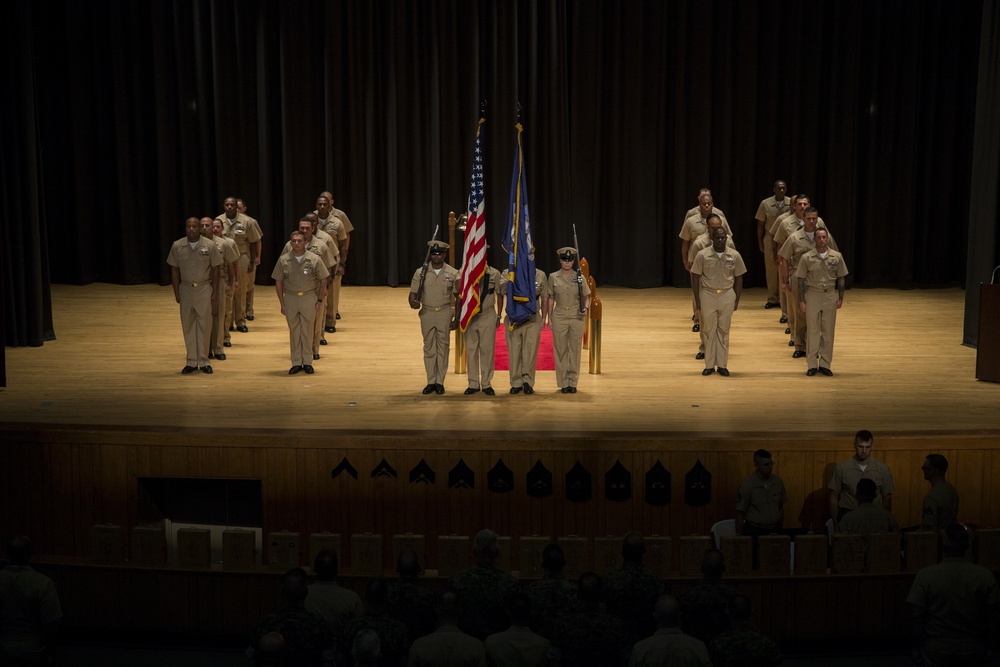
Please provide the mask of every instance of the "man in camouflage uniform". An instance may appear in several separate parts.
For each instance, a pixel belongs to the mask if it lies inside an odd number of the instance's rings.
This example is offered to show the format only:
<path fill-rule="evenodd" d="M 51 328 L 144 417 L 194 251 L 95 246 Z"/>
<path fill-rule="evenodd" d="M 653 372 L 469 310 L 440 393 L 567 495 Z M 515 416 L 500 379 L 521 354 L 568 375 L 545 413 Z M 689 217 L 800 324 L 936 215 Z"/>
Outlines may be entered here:
<path fill-rule="evenodd" d="M 288 606 L 277 613 L 266 616 L 253 632 L 247 656 L 261 664 L 333 665 L 335 639 L 322 617 L 306 610 L 304 603 L 309 591 L 306 572 L 300 568 L 292 568 L 286 572 L 281 593 Z"/>
<path fill-rule="evenodd" d="M 608 613 L 601 603 L 602 581 L 596 573 L 586 572 L 578 580 L 579 611 L 564 616 L 556 621 L 550 648 L 550 663 L 567 667 L 581 665 L 614 665 L 620 663 L 622 651 L 629 645 L 625 626 L 621 619 Z"/>
<path fill-rule="evenodd" d="M 387 609 L 389 597 L 389 582 L 384 576 L 375 576 L 368 581 L 365 591 L 365 601 L 367 609 L 363 617 L 346 622 L 339 646 L 342 664 L 348 664 L 350 650 L 357 635 L 364 630 L 372 630 L 378 635 L 380 646 L 382 664 L 393 665 L 404 664 L 410 644 L 406 627 L 403 622 L 389 616 Z"/>
<path fill-rule="evenodd" d="M 645 549 L 643 536 L 636 532 L 629 532 L 623 540 L 622 547 L 623 564 L 613 569 L 605 576 L 603 594 L 609 612 L 623 621 L 627 630 L 630 644 L 652 634 L 655 628 L 653 613 L 657 599 L 666 592 L 666 583 L 641 562 Z"/>
<path fill-rule="evenodd" d="M 650 637 L 636 643 L 632 648 L 628 663 L 629 667 L 650 667 L 664 665 L 675 667 L 712 667 L 707 648 L 703 642 L 687 635 L 679 629 L 680 615 L 680 608 L 676 599 L 669 595 L 663 595 L 656 601 L 655 610 L 657 629 Z"/>
<path fill-rule="evenodd" d="M 433 594 L 417 580 L 420 570 L 419 560 L 413 550 L 404 550 L 399 555 L 396 568 L 400 580 L 393 586 L 389 597 L 388 612 L 390 616 L 403 622 L 407 628 L 410 644 L 418 638 L 435 631 L 435 614 L 433 602 Z"/>
<path fill-rule="evenodd" d="M 474 541 L 474 554 L 478 563 L 470 568 L 455 573 L 451 578 L 450 587 L 457 595 L 461 608 L 461 613 L 459 625 L 462 631 L 482 641 L 489 635 L 505 630 L 509 625 L 506 615 L 506 607 L 509 595 L 516 589 L 517 583 L 512 576 L 496 568 L 494 563 L 499 553 L 497 534 L 487 528 L 477 534 Z"/>
<path fill-rule="evenodd" d="M 752 612 L 751 600 L 745 595 L 739 592 L 732 600 L 729 607 L 729 617 L 732 624 L 732 628 L 716 637 L 709 645 L 708 650 L 714 667 L 770 667 L 780 664 L 782 659 L 776 643 L 768 637 L 749 628 L 749 622 Z"/>
<path fill-rule="evenodd" d="M 708 644 L 717 636 L 732 627 L 727 612 L 730 602 L 736 596 L 736 591 L 722 583 L 722 576 L 725 571 L 725 561 L 722 552 L 716 549 L 708 549 L 703 555 L 701 563 L 703 578 L 693 586 L 682 592 L 678 598 L 681 607 L 682 617 L 681 626 L 684 632 Z"/>
<path fill-rule="evenodd" d="M 487 667 L 485 647 L 482 642 L 462 632 L 457 626 L 459 614 L 459 603 L 454 591 L 444 591 L 435 603 L 439 627 L 432 633 L 414 641 L 409 652 L 409 667 L 439 667 L 466 666 Z"/>
<path fill-rule="evenodd" d="M 364 612 L 364 607 L 358 595 L 352 590 L 339 586 L 336 581 L 338 573 L 338 559 L 336 554 L 328 549 L 322 549 L 314 559 L 314 571 L 319 579 L 309 586 L 309 595 L 306 599 L 305 605 L 306 609 L 323 617 L 334 637 L 340 637 L 347 622 L 361 617 Z"/>
<path fill-rule="evenodd" d="M 564 577 L 565 557 L 563 550 L 558 544 L 553 543 L 545 547 L 542 553 L 542 567 L 544 571 L 543 577 L 527 586 L 526 592 L 531 603 L 531 629 L 536 633 L 551 640 L 556 620 L 565 615 L 576 611 L 579 604 L 576 587 Z"/>

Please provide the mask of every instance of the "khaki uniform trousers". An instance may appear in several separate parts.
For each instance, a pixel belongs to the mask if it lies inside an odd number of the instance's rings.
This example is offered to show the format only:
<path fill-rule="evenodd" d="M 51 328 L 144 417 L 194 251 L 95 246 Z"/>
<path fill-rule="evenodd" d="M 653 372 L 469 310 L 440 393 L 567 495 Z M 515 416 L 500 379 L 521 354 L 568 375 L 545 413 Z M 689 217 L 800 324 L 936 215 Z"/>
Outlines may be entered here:
<path fill-rule="evenodd" d="M 806 299 L 806 314 L 799 313 L 800 318 L 806 321 L 808 332 L 806 351 L 808 367 L 813 368 L 819 367 L 830 368 L 832 359 L 837 311 L 836 302 L 838 298 L 838 292 L 836 287 L 829 287 L 826 292 L 821 288 L 807 288 Z"/>
<path fill-rule="evenodd" d="M 314 318 L 312 344 L 311 342 L 312 355 L 319 354 L 320 341 L 324 334 L 324 327 L 325 319 L 324 314 L 327 308 L 327 304 L 329 300 L 329 291 L 327 296 L 323 299 L 319 310 Z"/>
<path fill-rule="evenodd" d="M 336 268 L 331 272 L 330 289 L 328 290 L 326 314 L 325 321 L 327 326 L 336 326 L 336 313 L 339 312 L 339 299 L 343 276 L 341 275 L 336 275 Z"/>
<path fill-rule="evenodd" d="M 705 368 L 727 367 L 728 359 L 730 327 L 735 303 L 735 293 L 731 288 L 718 292 L 714 290 L 702 288 L 700 295 L 703 321 L 701 328 L 705 343 Z"/>
<path fill-rule="evenodd" d="M 495 309 L 488 312 L 482 312 L 476 315 L 469 323 L 464 333 L 467 353 L 467 363 L 468 387 L 477 389 L 491 387 L 491 382 L 494 375 L 496 334 L 497 329 L 496 322 Z"/>
<path fill-rule="evenodd" d="M 796 351 L 805 351 L 806 347 L 806 325 L 805 316 L 799 308 L 800 295 L 798 285 L 798 278 L 796 278 L 790 266 L 789 273 L 791 283 L 789 287 L 791 291 L 787 293 L 788 299 L 787 315 L 788 321 L 788 326 L 791 331 L 790 340 L 794 341 Z"/>
<path fill-rule="evenodd" d="M 227 319 L 227 324 L 231 326 L 245 326 L 246 322 L 246 296 L 249 279 L 247 272 L 249 265 L 249 255 L 241 255 L 238 262 L 237 273 L 238 286 L 233 295 L 233 304 L 230 315 Z M 230 326 L 226 326 L 227 332 Z"/>
<path fill-rule="evenodd" d="M 301 296 L 294 292 L 285 292 L 284 296 L 286 321 L 289 327 L 290 357 L 292 365 L 311 365 L 313 360 L 311 351 L 315 321 L 317 318 L 315 290 L 309 290 Z"/>
<path fill-rule="evenodd" d="M 225 326 L 227 317 L 228 309 L 231 308 L 232 300 L 232 294 L 225 294 L 225 290 L 228 286 L 224 280 L 220 280 L 220 290 L 223 290 L 217 297 L 216 302 L 212 309 L 212 323 L 210 331 L 209 351 L 217 355 L 224 353 L 224 341 L 230 340 L 229 334 Z"/>
<path fill-rule="evenodd" d="M 765 232 L 764 237 L 764 253 L 767 293 L 767 301 L 771 303 L 783 303 L 784 299 L 784 294 L 780 289 L 780 274 L 779 265 L 775 260 L 773 250 L 773 243 L 774 237 L 769 232 Z M 782 312 L 784 312 L 784 305 L 782 305 Z"/>
<path fill-rule="evenodd" d="M 537 314 L 528 321 L 518 325 L 511 329 L 509 321 L 505 323 L 504 328 L 509 358 L 509 374 L 511 387 L 522 387 L 525 383 L 534 388 L 541 327 L 541 316 Z"/>
<path fill-rule="evenodd" d="M 451 332 L 449 328 L 453 315 L 453 308 L 449 305 L 438 307 L 422 307 L 419 314 L 423 339 L 424 363 L 428 384 L 443 384 L 447 373 L 449 357 Z"/>
<path fill-rule="evenodd" d="M 258 266 L 254 265 L 251 269 L 250 274 L 246 277 L 247 285 L 245 314 L 248 316 L 254 316 L 254 292 L 255 280 Z"/>
<path fill-rule="evenodd" d="M 187 366 L 202 367 L 208 365 L 208 345 L 210 337 L 212 318 L 212 306 L 211 302 L 212 286 L 210 282 L 198 283 L 196 288 L 190 283 L 182 283 L 179 287 L 180 311 L 181 324 L 186 348 Z"/>
<path fill-rule="evenodd" d="M 551 321 L 557 385 L 561 388 L 568 387 L 576 387 L 578 383 L 584 325 L 584 320 L 578 316 L 579 308 L 575 305 L 568 310 L 563 307 L 556 305 L 551 316 Z"/>

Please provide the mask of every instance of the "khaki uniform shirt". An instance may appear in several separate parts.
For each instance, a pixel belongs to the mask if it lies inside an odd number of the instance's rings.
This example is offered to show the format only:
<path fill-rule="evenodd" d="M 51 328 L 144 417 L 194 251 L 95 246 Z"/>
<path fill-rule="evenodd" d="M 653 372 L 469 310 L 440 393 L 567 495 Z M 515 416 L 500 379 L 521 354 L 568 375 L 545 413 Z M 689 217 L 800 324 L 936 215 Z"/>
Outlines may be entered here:
<path fill-rule="evenodd" d="M 804 228 L 801 228 L 796 231 L 792 232 L 781 244 L 778 252 L 779 256 L 784 258 L 788 263 L 789 270 L 788 274 L 790 278 L 793 276 L 798 265 L 799 261 L 804 254 L 815 247 L 815 231 L 812 238 L 810 238 Z M 836 243 L 827 229 L 829 237 L 829 244 L 832 249 L 837 250 Z"/>
<path fill-rule="evenodd" d="M 223 265 L 222 255 L 212 241 L 201 235 L 193 250 L 186 236 L 175 241 L 170 250 L 167 260 L 168 265 L 179 268 L 180 282 L 197 286 L 209 282 L 211 278 L 212 268 Z"/>
<path fill-rule="evenodd" d="M 692 241 L 708 231 L 707 219 L 702 217 L 697 209 L 695 215 L 686 217 L 679 236 L 682 240 Z M 732 236 L 732 231 L 727 220 L 721 213 L 716 213 L 721 217 L 722 224 L 728 235 Z"/>
<path fill-rule="evenodd" d="M 822 258 L 816 249 L 812 249 L 800 258 L 795 274 L 795 278 L 805 278 L 807 288 L 828 290 L 836 287 L 837 279 L 848 275 L 848 270 L 841 254 L 834 250 L 828 250 L 826 258 Z"/>
<path fill-rule="evenodd" d="M 858 507 L 856 496 L 857 483 L 863 478 L 868 478 L 875 482 L 877 494 L 873 505 L 882 507 L 882 496 L 892 494 L 894 490 L 893 478 L 887 465 L 876 459 L 869 457 L 865 470 L 862 470 L 856 459 L 853 455 L 850 459 L 837 464 L 830 482 L 828 488 L 833 491 L 839 492 L 839 507 L 854 509 Z"/>
<path fill-rule="evenodd" d="M 693 241 L 689 247 L 688 259 L 693 263 L 695 256 L 702 250 L 713 245 L 707 230 L 706 232 Z M 727 247 L 735 249 L 735 246 L 730 235 L 727 235 Z"/>
<path fill-rule="evenodd" d="M 231 263 L 239 260 L 239 253 L 235 243 L 233 240 L 224 236 L 212 238 L 223 260 L 223 263 L 220 277 L 223 284 L 228 286 L 229 282 L 229 272 L 228 268 Z"/>
<path fill-rule="evenodd" d="M 293 293 L 306 293 L 319 289 L 322 281 L 328 278 L 330 273 L 320 256 L 306 250 L 301 259 L 297 258 L 290 252 L 285 253 L 280 256 L 271 275 L 272 279 L 283 281 L 283 291 Z"/>
<path fill-rule="evenodd" d="M 790 198 L 785 196 L 784 200 L 778 201 L 772 196 L 761 201 L 755 216 L 756 220 L 763 222 L 764 230 L 769 231 L 775 220 L 781 215 L 789 210 L 792 202 Z"/>
<path fill-rule="evenodd" d="M 691 274 L 701 275 L 700 289 L 719 290 L 726 290 L 733 287 L 736 276 L 742 276 L 747 270 L 739 252 L 729 248 L 720 256 L 712 246 L 698 253 L 692 265 Z"/>
<path fill-rule="evenodd" d="M 317 237 L 315 235 L 312 240 L 305 245 L 307 251 L 319 256 L 328 269 L 336 266 L 338 262 L 339 253 L 335 254 L 328 245 Z M 292 249 L 289 240 L 284 247 L 281 253 L 283 255 L 291 252 Z"/>
<path fill-rule="evenodd" d="M 783 504 L 787 502 L 787 494 L 782 480 L 778 476 L 773 474 L 766 480 L 761 479 L 759 475 L 754 473 L 743 480 L 737 491 L 736 510 L 742 513 L 747 521 L 760 526 L 776 526 L 781 518 L 781 509 Z"/>
<path fill-rule="evenodd" d="M 250 246 L 262 239 L 262 233 L 256 221 L 242 213 L 237 213 L 235 218 L 231 220 L 224 213 L 214 218 L 223 222 L 225 236 L 235 241 L 241 256 L 250 254 Z"/>
<path fill-rule="evenodd" d="M 451 296 L 457 293 L 460 275 L 458 270 L 445 263 L 438 274 L 433 268 L 429 267 L 426 274 L 423 293 L 421 297 L 421 305 L 426 308 L 439 309 L 451 306 Z M 417 293 L 419 288 L 421 267 L 416 270 L 411 280 L 411 293 Z"/>

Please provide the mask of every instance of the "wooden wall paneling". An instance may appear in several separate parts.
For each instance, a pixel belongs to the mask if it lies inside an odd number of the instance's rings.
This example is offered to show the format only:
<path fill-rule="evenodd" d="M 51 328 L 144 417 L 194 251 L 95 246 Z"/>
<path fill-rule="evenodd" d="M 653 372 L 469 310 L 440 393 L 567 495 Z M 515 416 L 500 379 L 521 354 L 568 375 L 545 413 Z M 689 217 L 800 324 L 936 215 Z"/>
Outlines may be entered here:
<path fill-rule="evenodd" d="M 983 525 L 989 515 L 989 510 L 984 510 L 983 500 L 987 495 L 987 489 L 996 485 L 996 479 L 987 477 L 986 453 L 982 450 L 965 450 L 955 457 L 958 461 L 957 477 L 952 471 L 954 465 L 949 457 L 949 473 L 947 477 L 958 488 L 961 521 L 969 523 Z M 961 486 L 957 485 L 955 480 L 961 480 Z"/>
<path fill-rule="evenodd" d="M 172 477 L 190 477 L 194 476 L 189 460 L 190 448 L 176 444 L 166 444 L 160 447 L 156 463 L 157 467 L 153 474 L 157 476 Z"/>
<path fill-rule="evenodd" d="M 73 458 L 74 472 L 71 486 L 73 499 L 78 512 L 78 525 L 66 527 L 74 533 L 74 541 L 76 545 L 76 553 L 80 555 L 89 556 L 89 548 L 88 544 L 89 526 L 102 522 L 98 500 L 99 490 L 97 476 L 95 469 L 95 451 L 99 445 L 73 445 Z"/>
<path fill-rule="evenodd" d="M 321 486 L 326 480 L 328 472 L 323 470 L 321 451 L 314 447 L 303 449 L 299 458 L 300 469 L 299 474 L 301 481 L 299 501 L 300 509 L 300 522 L 295 528 L 302 531 L 305 546 L 303 564 L 308 562 L 307 535 L 318 530 L 324 510 L 324 499 L 321 492 Z"/>
<path fill-rule="evenodd" d="M 52 513 L 47 515 L 37 514 L 33 511 L 29 512 L 33 526 L 23 528 L 23 533 L 30 535 L 35 543 L 36 553 L 46 553 L 45 549 L 52 548 L 48 553 L 67 556 L 85 555 L 81 548 L 86 545 L 77 541 L 79 522 L 85 520 L 80 514 L 80 507 L 86 505 L 76 493 L 74 459 L 72 448 L 41 444 L 38 451 L 45 450 L 45 458 L 51 467 L 47 470 L 34 469 L 34 465 L 24 460 L 25 479 L 16 474 L 12 480 L 17 486 L 29 479 L 41 480 L 46 494 L 52 498 Z M 39 494 L 22 489 L 23 495 L 13 507 L 33 508 L 38 501 L 34 498 Z M 14 517 L 15 521 L 24 520 L 20 517 Z M 0 486 L 9 483 L 6 478 Z M 29 469 L 31 477 L 27 477 Z"/>
<path fill-rule="evenodd" d="M 780 477 L 785 486 L 788 498 L 784 508 L 784 520 L 783 524 L 785 528 L 794 528 L 799 526 L 799 517 L 806 499 L 813 488 L 811 477 L 812 458 L 809 452 L 793 451 L 776 453 L 773 449 L 768 449 L 772 454 L 775 463 L 772 473 Z M 735 505 L 736 491 L 742 481 L 741 477 L 733 491 L 733 499 L 730 510 L 734 518 L 736 517 Z M 747 470 L 744 477 L 754 473 L 753 462 L 751 452 Z"/>
<path fill-rule="evenodd" d="M 103 521 L 128 526 L 134 518 L 128 514 L 128 486 L 127 447 L 118 445 L 106 445 L 102 447 L 95 447 L 99 452 L 100 465 L 98 469 L 99 481 L 101 493 L 100 498 L 100 513 Z"/>
<path fill-rule="evenodd" d="M 265 534 L 272 531 L 291 530 L 299 524 L 298 493 L 297 457 L 298 450 L 272 448 L 268 452 L 268 470 L 265 480 L 262 484 L 263 516 L 263 530 Z"/>

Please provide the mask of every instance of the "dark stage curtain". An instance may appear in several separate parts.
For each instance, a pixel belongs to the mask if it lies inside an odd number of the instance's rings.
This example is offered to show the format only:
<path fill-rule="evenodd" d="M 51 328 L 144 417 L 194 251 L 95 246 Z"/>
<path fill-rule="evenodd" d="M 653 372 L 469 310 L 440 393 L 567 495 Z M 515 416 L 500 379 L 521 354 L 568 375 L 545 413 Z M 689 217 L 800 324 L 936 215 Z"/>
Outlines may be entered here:
<path fill-rule="evenodd" d="M 995 2 L 986 2 L 983 6 L 982 29 L 971 182 L 970 187 L 970 199 L 972 203 L 970 214 L 964 328 L 964 344 L 978 346 L 980 303 L 980 283 L 990 283 L 994 269 L 1000 262 L 1000 140 L 1000 9 Z"/>
<path fill-rule="evenodd" d="M 811 197 L 841 244 L 855 285 L 912 287 L 962 284 L 965 278 L 982 2 L 943 1 L 470 0 L 408 1 L 396 0 L 153 0 L 41 0 L 4 7 L 4 69 L 16 86 L 3 102 L 6 340 L 42 309 L 38 304 L 12 310 L 11 298 L 34 301 L 12 273 L 37 240 L 42 251 L 30 270 L 43 275 L 48 257 L 53 282 L 167 283 L 166 253 L 188 215 L 218 215 L 225 195 L 243 196 L 265 230 L 262 283 L 300 214 L 313 209 L 316 193 L 329 188 L 355 224 L 346 281 L 361 284 L 407 284 L 434 226 L 465 207 L 479 103 L 488 101 L 484 133 L 488 220 L 494 264 L 502 264 L 499 239 L 508 210 L 517 102 L 521 102 L 532 226 L 541 269 L 556 269 L 554 249 L 570 243 L 573 222 L 598 283 L 638 287 L 688 284 L 679 256 L 681 218 L 702 186 L 710 186 L 731 224 L 750 272 L 744 284 L 763 285 L 763 258 L 756 248 L 754 212 L 778 176 Z"/>

